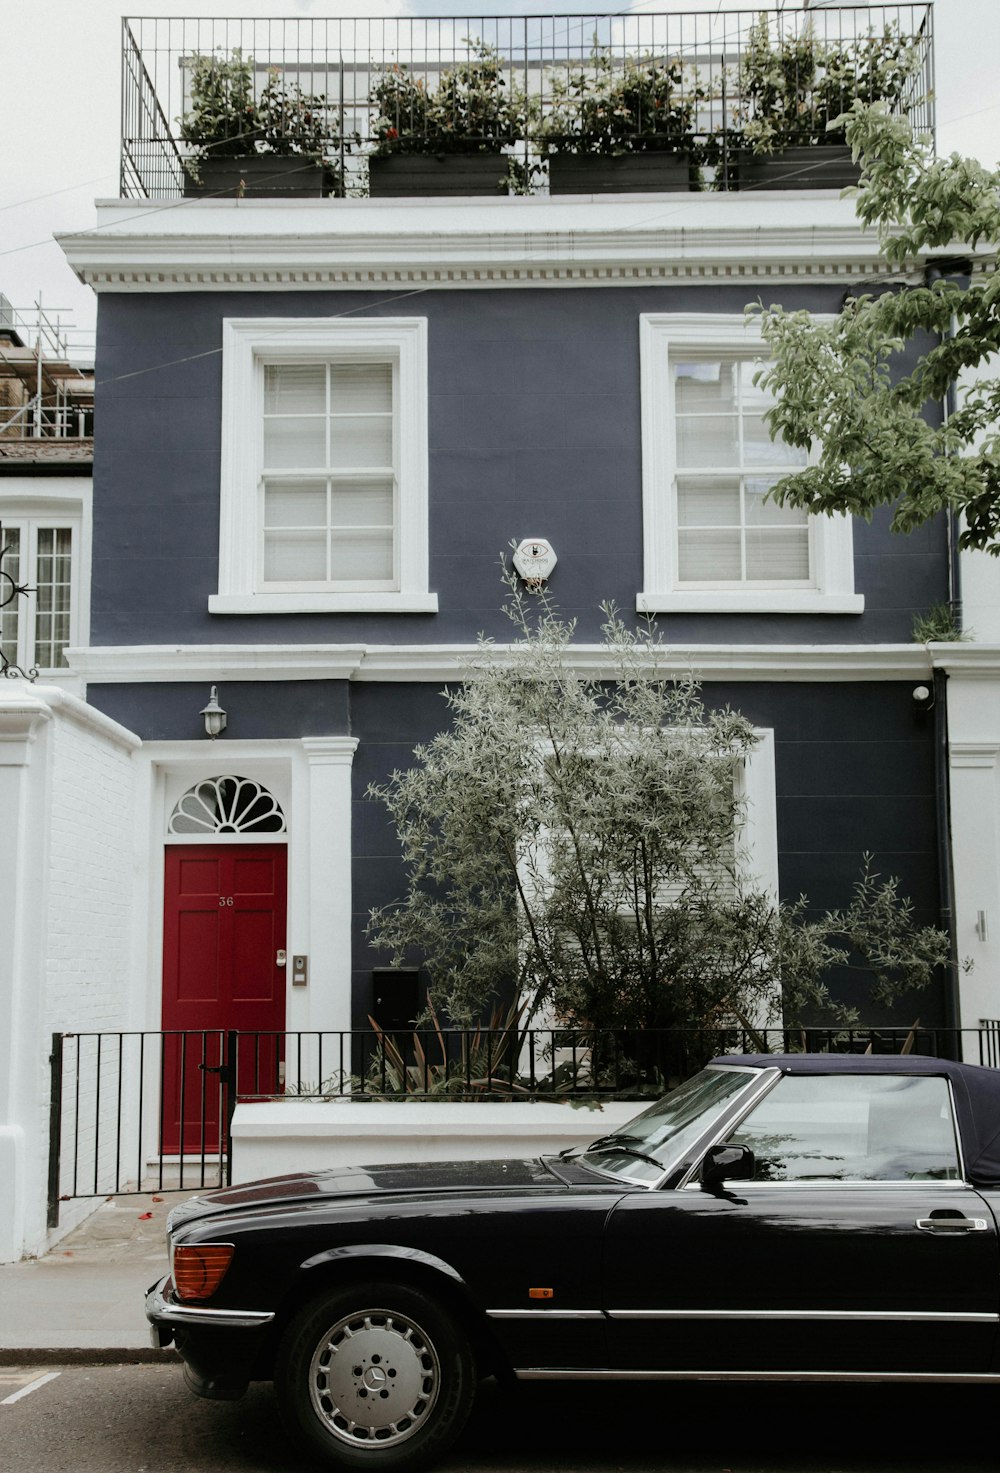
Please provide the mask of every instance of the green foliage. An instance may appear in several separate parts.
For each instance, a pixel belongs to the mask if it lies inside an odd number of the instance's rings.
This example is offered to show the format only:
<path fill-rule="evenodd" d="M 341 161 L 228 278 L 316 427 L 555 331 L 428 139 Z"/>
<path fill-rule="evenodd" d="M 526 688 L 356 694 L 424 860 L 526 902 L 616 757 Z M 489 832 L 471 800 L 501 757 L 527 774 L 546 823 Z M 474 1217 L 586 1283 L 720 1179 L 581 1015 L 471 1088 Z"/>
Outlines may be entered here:
<path fill-rule="evenodd" d="M 367 99 L 374 112 L 372 127 L 376 156 L 405 153 L 492 152 L 523 138 L 526 127 L 526 105 L 524 97 L 507 83 L 498 51 L 485 43 L 468 40 L 470 59 L 442 72 L 435 89 L 429 91 L 423 79 L 415 76 L 403 65 L 394 65 L 375 76 Z"/>
<path fill-rule="evenodd" d="M 771 153 L 790 146 L 842 144 L 845 140 L 843 116 L 858 98 L 866 102 L 884 101 L 895 106 L 904 100 L 920 64 L 912 38 L 901 35 L 897 26 L 888 23 L 880 34 L 870 31 L 861 37 L 834 43 L 820 41 L 809 23 L 799 32 L 785 31 L 772 41 L 767 15 L 763 14 L 751 28 L 739 65 L 737 128 L 743 142 L 751 144 L 754 154 Z"/>
<path fill-rule="evenodd" d="M 195 54 L 190 63 L 190 107 L 179 121 L 182 139 L 197 146 L 196 161 L 222 157 L 240 157 L 256 153 L 281 156 L 304 155 L 319 159 L 339 148 L 337 116 L 324 95 L 304 93 L 295 83 L 286 82 L 278 68 L 271 69 L 259 97 L 255 97 L 254 60 L 236 49 L 228 56 Z"/>
<path fill-rule="evenodd" d="M 609 50 L 595 46 L 588 65 L 555 73 L 551 83 L 552 105 L 538 131 L 543 148 L 583 154 L 620 155 L 636 152 L 684 150 L 693 146 L 693 119 L 696 102 L 705 95 L 704 89 L 680 61 L 648 55 L 617 60 Z"/>
<path fill-rule="evenodd" d="M 826 979 L 833 969 L 861 979 L 872 1003 L 887 1007 L 899 997 L 926 986 L 935 971 L 949 960 L 949 942 L 945 933 L 934 927 L 915 927 L 913 902 L 901 895 L 898 878 L 882 878 L 873 868 L 873 857 L 866 853 L 848 905 L 810 920 L 805 896 L 791 906 L 782 906 L 777 952 L 786 999 L 786 1022 L 794 1027 L 805 1012 L 814 1016 L 830 1005 Z M 856 1014 L 842 1008 L 839 1021 L 856 1023 Z M 794 1003 L 790 1012 L 787 1002 L 789 991 Z"/>
<path fill-rule="evenodd" d="M 190 107 L 179 121 L 182 139 L 198 146 L 200 157 L 239 157 L 255 151 L 258 128 L 254 99 L 254 58 L 244 58 L 238 47 L 228 57 L 195 53 L 190 62 Z"/>
<path fill-rule="evenodd" d="M 287 156 L 298 154 L 320 157 L 337 145 L 336 128 L 328 113 L 325 95 L 303 93 L 296 84 L 288 84 L 277 70 L 272 70 L 258 100 L 257 111 L 259 133 L 257 152 Z"/>
<path fill-rule="evenodd" d="M 893 530 L 907 533 L 943 511 L 963 514 L 958 546 L 1000 552 L 1000 387 L 992 361 L 1000 348 L 1000 285 L 994 248 L 1000 235 L 1000 175 L 956 155 L 935 162 L 929 143 L 915 138 L 905 119 L 890 116 L 884 104 L 854 104 L 847 122 L 847 139 L 864 166 L 857 210 L 860 220 L 878 230 L 881 249 L 892 264 L 906 268 L 929 252 L 946 250 L 953 256 L 956 242 L 981 251 L 973 278 L 929 272 L 924 286 L 894 288 L 848 301 L 835 323 L 820 326 L 806 313 L 754 306 L 775 361 L 757 375 L 778 401 L 766 416 L 772 435 L 799 447 L 818 448 L 817 463 L 779 482 L 772 493 L 779 502 L 825 513 L 848 512 L 870 519 L 877 507 L 893 505 Z M 942 401 L 961 375 L 969 385 L 956 411 L 937 428 L 923 418 L 928 401 Z M 912 367 L 902 364 L 901 353 L 916 344 L 920 350 Z M 925 333 L 937 340 L 925 347 Z"/>
<path fill-rule="evenodd" d="M 912 639 L 918 643 L 945 642 L 961 642 L 969 636 L 959 627 L 952 605 L 945 603 L 934 604 L 924 615 L 915 615 L 912 622 Z"/>
<path fill-rule="evenodd" d="M 494 1010 L 488 1026 L 473 1028 L 459 1035 L 456 1046 L 453 1035 L 444 1031 L 432 1001 L 428 999 L 426 1026 L 414 1031 L 407 1040 L 385 1032 L 372 1017 L 368 1017 L 377 1042 L 365 1078 L 355 1086 L 367 1094 L 390 1095 L 424 1095 L 529 1094 L 529 1087 L 518 1075 L 518 1064 L 522 1041 L 521 1020 L 524 1010 L 523 1003 Z"/>
<path fill-rule="evenodd" d="M 812 920 L 805 901 L 780 906 L 755 883 L 735 834 L 744 810 L 736 774 L 756 743 L 752 725 L 736 711 L 706 709 L 694 677 L 670 678 L 665 650 L 654 630 L 630 631 L 614 609 L 606 606 L 600 676 L 582 673 L 573 655 L 574 622 L 561 619 L 546 597 L 525 595 L 511 578 L 508 606 L 517 638 L 502 650 L 483 640 L 471 678 L 447 693 L 453 724 L 414 753 L 415 765 L 370 792 L 389 808 L 409 875 L 405 898 L 372 912 L 369 933 L 379 948 L 427 967 L 432 993 L 454 1023 L 468 1026 L 502 996 L 527 1003 L 525 1025 L 540 1008 L 566 1024 L 588 1028 L 760 1026 L 775 1012 L 796 1023 L 806 1013 L 848 1020 L 831 1002 L 825 980 L 831 966 L 865 965 L 878 1001 L 927 982 L 946 952 L 943 934 L 914 931 L 894 886 L 866 872 L 852 909 Z"/>

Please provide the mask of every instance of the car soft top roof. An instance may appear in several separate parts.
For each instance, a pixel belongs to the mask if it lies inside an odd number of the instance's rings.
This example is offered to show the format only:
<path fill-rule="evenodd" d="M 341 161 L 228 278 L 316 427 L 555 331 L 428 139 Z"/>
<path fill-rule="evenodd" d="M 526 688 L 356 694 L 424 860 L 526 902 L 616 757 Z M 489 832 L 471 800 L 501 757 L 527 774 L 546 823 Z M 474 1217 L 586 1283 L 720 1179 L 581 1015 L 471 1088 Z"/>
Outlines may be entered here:
<path fill-rule="evenodd" d="M 900 1055 L 804 1054 L 754 1054 L 717 1056 L 709 1062 L 713 1065 L 778 1069 L 787 1074 L 815 1075 L 840 1074 L 888 1074 L 941 1076 L 949 1080 L 952 1087 L 962 1140 L 967 1180 L 978 1186 L 1000 1186 L 1000 1070 L 924 1056 Z"/>

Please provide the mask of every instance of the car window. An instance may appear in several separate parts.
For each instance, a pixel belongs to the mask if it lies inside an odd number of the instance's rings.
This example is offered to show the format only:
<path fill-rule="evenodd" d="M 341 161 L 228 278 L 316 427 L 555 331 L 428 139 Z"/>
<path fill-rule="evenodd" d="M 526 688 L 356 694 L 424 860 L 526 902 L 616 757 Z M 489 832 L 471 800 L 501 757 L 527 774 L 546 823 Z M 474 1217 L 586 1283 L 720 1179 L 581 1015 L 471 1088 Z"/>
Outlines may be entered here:
<path fill-rule="evenodd" d="M 642 1182 L 653 1182 L 724 1113 L 737 1095 L 761 1078 L 760 1071 L 725 1067 L 709 1067 L 687 1080 L 627 1124 L 594 1143 L 585 1154 L 601 1170 Z"/>
<path fill-rule="evenodd" d="M 830 1180 L 954 1180 L 961 1176 L 950 1094 L 944 1078 L 891 1075 L 844 1075 L 821 1076 L 785 1075 L 747 1115 L 729 1141 L 751 1147 L 756 1159 L 755 1181 Z"/>

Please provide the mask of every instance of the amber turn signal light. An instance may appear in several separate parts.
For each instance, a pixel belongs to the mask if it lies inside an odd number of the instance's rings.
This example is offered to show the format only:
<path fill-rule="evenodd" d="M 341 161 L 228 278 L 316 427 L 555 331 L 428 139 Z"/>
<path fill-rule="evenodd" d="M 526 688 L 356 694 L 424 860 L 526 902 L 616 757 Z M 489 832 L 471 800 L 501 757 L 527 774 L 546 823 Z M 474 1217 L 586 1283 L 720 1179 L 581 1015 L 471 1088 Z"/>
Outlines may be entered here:
<path fill-rule="evenodd" d="M 234 1246 L 230 1244 L 201 1244 L 190 1246 L 176 1246 L 173 1256 L 173 1278 L 176 1295 L 180 1300 L 203 1300 L 212 1296 L 216 1291 L 230 1265 L 234 1252 Z"/>
<path fill-rule="evenodd" d="M 547 1287 L 530 1287 L 528 1291 L 529 1298 L 546 1300 L 554 1298 L 554 1289 Z"/>

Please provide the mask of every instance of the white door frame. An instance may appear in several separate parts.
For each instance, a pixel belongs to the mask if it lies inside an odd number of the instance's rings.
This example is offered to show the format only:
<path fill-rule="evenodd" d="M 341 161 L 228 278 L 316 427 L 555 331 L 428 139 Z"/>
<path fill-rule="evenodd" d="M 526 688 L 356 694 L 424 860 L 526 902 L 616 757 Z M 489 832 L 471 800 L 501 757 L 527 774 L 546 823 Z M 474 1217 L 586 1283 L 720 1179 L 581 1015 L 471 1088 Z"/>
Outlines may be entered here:
<path fill-rule="evenodd" d="M 309 980 L 305 988 L 291 987 L 291 968 L 287 968 L 286 1029 L 348 1031 L 351 1023 L 351 769 L 358 740 L 345 735 L 270 741 L 160 741 L 144 743 L 136 755 L 138 774 L 133 962 L 134 975 L 146 981 L 135 990 L 133 1028 L 159 1030 L 162 1005 L 164 855 L 169 817 L 177 798 L 200 779 L 231 773 L 258 780 L 274 794 L 286 814 L 288 856 L 288 953 L 309 956 Z"/>

